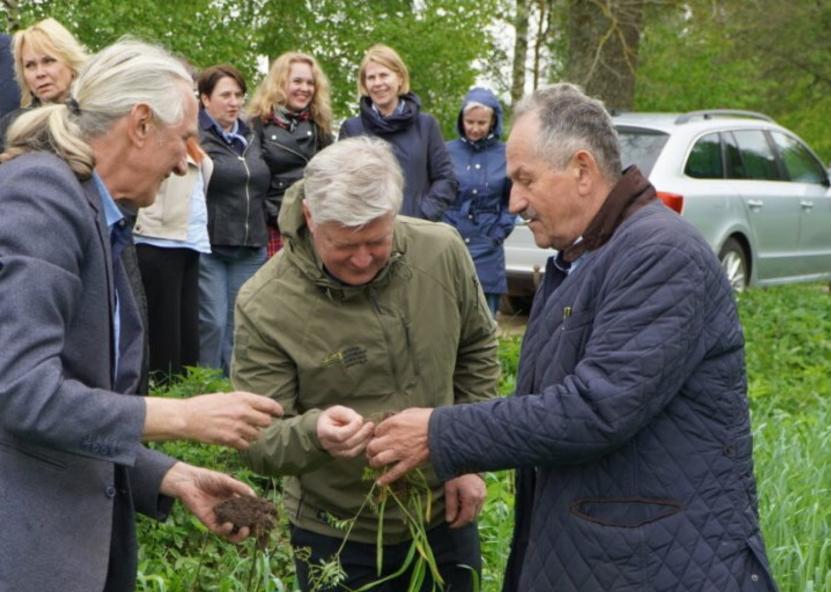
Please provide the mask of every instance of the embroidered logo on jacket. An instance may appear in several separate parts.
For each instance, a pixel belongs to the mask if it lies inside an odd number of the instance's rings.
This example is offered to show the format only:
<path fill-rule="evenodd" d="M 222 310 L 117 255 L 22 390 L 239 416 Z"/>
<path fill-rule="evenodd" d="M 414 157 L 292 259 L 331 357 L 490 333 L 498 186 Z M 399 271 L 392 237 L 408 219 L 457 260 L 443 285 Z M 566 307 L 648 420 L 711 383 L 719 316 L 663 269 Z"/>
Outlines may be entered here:
<path fill-rule="evenodd" d="M 351 346 L 341 351 L 330 354 L 325 357 L 320 365 L 323 367 L 328 367 L 336 364 L 340 364 L 348 368 L 360 364 L 365 364 L 368 360 L 365 348 L 357 346 Z"/>

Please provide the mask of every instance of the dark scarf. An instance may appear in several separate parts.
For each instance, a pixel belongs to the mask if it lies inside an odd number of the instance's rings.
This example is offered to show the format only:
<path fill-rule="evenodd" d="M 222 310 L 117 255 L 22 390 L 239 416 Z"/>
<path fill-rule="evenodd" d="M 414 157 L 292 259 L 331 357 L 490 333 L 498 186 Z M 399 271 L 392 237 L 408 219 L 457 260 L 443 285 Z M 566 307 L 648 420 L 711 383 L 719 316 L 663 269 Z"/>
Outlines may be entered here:
<path fill-rule="evenodd" d="M 622 176 L 613 188 L 582 236 L 583 240 L 565 249 L 562 255 L 564 261 L 570 263 L 574 261 L 586 252 L 598 249 L 610 239 L 619 225 L 637 211 L 657 199 L 655 189 L 651 184 L 641 173 L 636 166 L 630 166 L 624 172 Z"/>
<path fill-rule="evenodd" d="M 298 112 L 294 112 L 287 109 L 283 106 L 272 109 L 271 122 L 280 127 L 286 129 L 292 134 L 300 122 L 308 121 L 311 117 L 310 111 L 308 108 Z"/>

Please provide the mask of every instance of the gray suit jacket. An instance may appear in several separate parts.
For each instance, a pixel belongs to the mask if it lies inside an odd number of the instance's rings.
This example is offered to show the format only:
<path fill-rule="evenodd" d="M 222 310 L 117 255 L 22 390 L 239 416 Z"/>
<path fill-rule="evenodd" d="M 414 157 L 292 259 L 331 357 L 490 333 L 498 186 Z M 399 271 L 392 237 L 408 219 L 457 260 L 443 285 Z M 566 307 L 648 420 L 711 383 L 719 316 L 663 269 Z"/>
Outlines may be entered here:
<path fill-rule="evenodd" d="M 115 465 L 125 468 L 134 509 L 162 519 L 172 501 L 159 495 L 160 480 L 175 461 L 140 445 L 146 405 L 140 396 L 127 396 L 138 380 L 141 357 L 141 327 L 120 260 L 113 279 L 109 236 L 97 190 L 91 181 L 81 184 L 63 161 L 48 153 L 33 153 L 0 165 L 0 525 L 0 590 L 88 592 L 104 588 L 111 536 L 134 542 L 133 519 L 125 532 L 112 532 Z M 119 282 L 122 329 L 118 378 L 112 377 L 114 285 Z M 122 559 L 131 566 L 135 564 L 135 544 L 129 544 L 131 555 Z"/>

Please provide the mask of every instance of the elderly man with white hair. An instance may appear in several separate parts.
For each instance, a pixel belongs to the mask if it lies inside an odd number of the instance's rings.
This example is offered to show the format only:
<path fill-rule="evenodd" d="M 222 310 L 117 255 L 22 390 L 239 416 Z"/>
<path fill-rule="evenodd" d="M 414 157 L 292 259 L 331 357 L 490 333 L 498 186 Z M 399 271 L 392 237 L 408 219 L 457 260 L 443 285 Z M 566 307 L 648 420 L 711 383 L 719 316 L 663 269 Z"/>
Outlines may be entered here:
<path fill-rule="evenodd" d="M 265 393 L 283 405 L 285 411 L 243 455 L 250 466 L 263 475 L 290 475 L 283 488 L 294 548 L 310 548 L 310 557 L 295 561 L 302 590 L 310 589 L 309 567 L 338 553 L 347 578 L 341 584 L 351 590 L 389 576 L 376 590 L 405 590 L 412 572 L 402 569 L 412 538 L 401 509 L 390 500 L 383 515 L 383 566 L 377 566 L 378 518 L 365 502 L 373 483 L 362 478 L 367 463 L 362 453 L 379 418 L 413 405 L 442 406 L 494 397 L 499 366 L 494 325 L 469 255 L 457 232 L 445 225 L 396 215 L 402 203 L 402 173 L 389 145 L 380 140 L 361 137 L 338 142 L 315 155 L 305 170 L 304 180 L 286 194 L 278 221 L 286 247 L 245 284 L 237 300 L 234 362 L 231 374 L 235 387 Z M 476 520 L 486 491 L 480 476 L 466 473 L 441 483 L 428 467 L 424 473 L 433 497 L 427 528 L 441 578 L 451 590 L 473 590 L 472 571 L 482 568 Z M 345 533 L 337 522 L 356 518 L 343 547 Z"/>
<path fill-rule="evenodd" d="M 218 524 L 213 505 L 234 496 L 254 494 L 249 487 L 227 476 L 180 462 L 144 447 L 142 441 L 185 439 L 245 448 L 281 409 L 273 400 L 252 393 L 210 394 L 181 400 L 134 396 L 143 353 L 142 325 L 119 252 L 130 245 L 130 232 L 116 203 L 135 208 L 151 204 L 164 177 L 185 173 L 187 139 L 196 134 L 196 104 L 190 90 L 190 78 L 180 63 L 159 48 L 126 40 L 101 51 L 81 69 L 66 104 L 50 104 L 23 115 L 13 123 L 0 167 L 0 507 L 0 590 L 126 591 L 134 589 L 137 563 L 134 512 L 163 519 L 176 497 L 213 531 L 238 541 L 248 535 L 247 529 L 231 536 L 232 524 Z"/>

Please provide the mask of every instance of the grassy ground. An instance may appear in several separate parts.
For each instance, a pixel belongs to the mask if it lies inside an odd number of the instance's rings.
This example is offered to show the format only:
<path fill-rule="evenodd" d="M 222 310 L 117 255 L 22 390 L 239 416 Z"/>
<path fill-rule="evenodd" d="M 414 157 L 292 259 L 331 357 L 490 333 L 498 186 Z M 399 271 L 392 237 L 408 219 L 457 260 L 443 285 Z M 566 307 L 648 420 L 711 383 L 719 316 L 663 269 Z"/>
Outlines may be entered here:
<path fill-rule="evenodd" d="M 831 296 L 824 286 L 808 285 L 751 291 L 741 296 L 740 309 L 746 337 L 746 355 L 754 433 L 754 448 L 762 524 L 772 568 L 782 592 L 831 591 L 831 445 Z M 268 554 L 255 556 L 252 545 L 234 547 L 206 534 L 203 528 L 179 507 L 164 525 L 142 519 L 139 524 L 140 556 L 139 590 L 162 591 L 216 590 L 223 591 L 263 590 L 270 591 L 293 590 L 293 575 L 285 527 L 275 534 Z M 488 501 L 480 522 L 484 558 L 483 592 L 497 592 L 510 544 L 513 496 L 510 472 L 487 475 Z M 161 448 L 183 460 L 228 471 L 252 483 L 262 494 L 279 502 L 279 483 L 253 475 L 238 464 L 235 453 L 212 447 L 169 443 Z M 228 384 L 203 371 L 196 371 L 190 378 L 164 394 L 178 396 L 227 389 Z M 502 393 L 512 392 L 519 348 L 518 337 L 500 340 L 503 368 Z"/>

